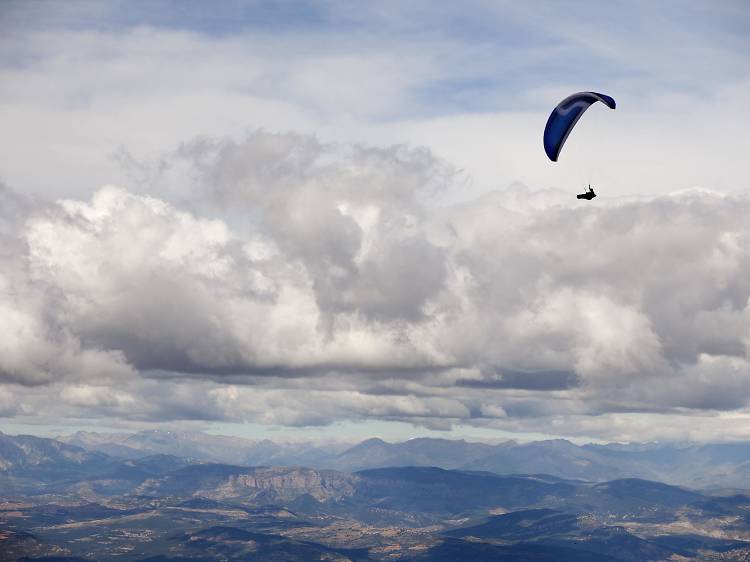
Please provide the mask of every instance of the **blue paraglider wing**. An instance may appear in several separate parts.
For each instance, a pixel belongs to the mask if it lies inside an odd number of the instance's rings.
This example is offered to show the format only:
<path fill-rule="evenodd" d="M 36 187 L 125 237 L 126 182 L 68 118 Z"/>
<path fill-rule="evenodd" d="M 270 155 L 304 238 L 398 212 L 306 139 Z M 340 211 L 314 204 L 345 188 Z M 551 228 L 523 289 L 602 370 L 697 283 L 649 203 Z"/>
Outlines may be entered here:
<path fill-rule="evenodd" d="M 612 97 L 594 92 L 579 92 L 564 99 L 551 113 L 547 122 L 544 133 L 544 148 L 547 155 L 552 161 L 557 161 L 560 152 L 569 134 L 582 115 L 593 103 L 600 101 L 613 110 L 616 106 L 616 102 Z"/>

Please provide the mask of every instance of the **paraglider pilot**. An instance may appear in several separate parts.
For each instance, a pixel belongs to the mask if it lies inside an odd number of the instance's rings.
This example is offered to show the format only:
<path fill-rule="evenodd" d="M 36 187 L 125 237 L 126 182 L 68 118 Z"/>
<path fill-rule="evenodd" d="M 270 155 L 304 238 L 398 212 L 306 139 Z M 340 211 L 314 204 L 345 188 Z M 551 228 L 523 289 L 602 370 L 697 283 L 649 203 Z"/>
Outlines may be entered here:
<path fill-rule="evenodd" d="M 577 194 L 577 199 L 583 199 L 590 200 L 597 196 L 596 195 L 589 183 L 588 190 L 582 194 Z"/>

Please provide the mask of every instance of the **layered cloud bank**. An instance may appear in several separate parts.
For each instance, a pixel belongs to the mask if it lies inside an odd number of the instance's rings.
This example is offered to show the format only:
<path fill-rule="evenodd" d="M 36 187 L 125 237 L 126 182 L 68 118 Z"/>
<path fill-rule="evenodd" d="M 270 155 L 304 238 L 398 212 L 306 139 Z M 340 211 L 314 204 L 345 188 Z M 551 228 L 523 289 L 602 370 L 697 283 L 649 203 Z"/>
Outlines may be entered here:
<path fill-rule="evenodd" d="M 580 205 L 567 193 L 515 187 L 454 206 L 437 204 L 444 189 L 460 189 L 460 178 L 452 168 L 421 149 L 326 144 L 310 136 L 256 132 L 239 140 L 202 138 L 186 144 L 160 163 L 160 187 L 145 195 L 114 186 L 101 187 L 89 200 L 38 201 L 4 188 L 0 210 L 0 317 L 0 414 L 29 422 L 96 417 L 130 421 L 205 420 L 245 421 L 296 426 L 328 424 L 337 420 L 400 420 L 439 429 L 461 424 L 608 438 L 749 438 L 747 420 L 750 395 L 750 255 L 749 198 L 695 190 L 652 199 L 606 200 Z"/>

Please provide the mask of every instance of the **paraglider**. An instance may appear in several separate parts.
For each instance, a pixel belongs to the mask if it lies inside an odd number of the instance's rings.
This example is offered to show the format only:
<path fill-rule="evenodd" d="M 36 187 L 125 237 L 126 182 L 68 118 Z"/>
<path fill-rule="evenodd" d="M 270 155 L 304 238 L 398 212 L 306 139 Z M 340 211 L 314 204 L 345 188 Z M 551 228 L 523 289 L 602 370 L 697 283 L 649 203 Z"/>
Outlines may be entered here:
<path fill-rule="evenodd" d="M 590 200 L 597 196 L 596 195 L 589 183 L 588 190 L 581 194 L 577 194 L 577 199 L 583 199 Z"/>
<path fill-rule="evenodd" d="M 558 104 L 549 116 L 544 132 L 543 140 L 545 152 L 551 161 L 556 162 L 565 143 L 572 130 L 585 111 L 594 103 L 601 102 L 611 109 L 616 109 L 616 102 L 611 96 L 594 92 L 579 92 L 568 97 Z M 591 200 L 596 196 L 589 184 L 589 190 L 583 194 L 579 194 L 576 198 Z"/>

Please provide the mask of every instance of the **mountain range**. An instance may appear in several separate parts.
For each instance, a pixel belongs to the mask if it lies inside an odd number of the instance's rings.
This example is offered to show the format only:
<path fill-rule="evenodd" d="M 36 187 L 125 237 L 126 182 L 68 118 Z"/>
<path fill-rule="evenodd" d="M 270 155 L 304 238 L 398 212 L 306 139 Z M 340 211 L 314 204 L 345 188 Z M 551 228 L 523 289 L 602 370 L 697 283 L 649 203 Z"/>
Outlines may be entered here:
<path fill-rule="evenodd" d="M 528 474 L 541 473 L 566 478 L 601 481 L 617 478 L 640 478 L 699 488 L 750 488 L 750 443 L 698 444 L 595 444 L 577 445 L 562 439 L 522 443 L 510 441 L 495 445 L 447 439 L 419 438 L 392 444 L 375 437 L 357 444 L 276 443 L 269 440 L 255 441 L 237 437 L 218 436 L 197 432 L 177 432 L 153 430 L 127 434 L 113 434 L 81 432 L 59 437 L 60 441 L 94 452 L 134 459 L 156 454 L 168 454 L 200 461 L 247 466 L 304 466 L 313 468 L 352 471 L 397 466 L 433 466 L 446 469 L 481 470 L 502 474 Z"/>
<path fill-rule="evenodd" d="M 226 442 L 201 434 L 159 434 L 152 432 L 127 436 L 127 456 L 115 456 L 95 449 L 113 444 L 97 434 L 78 435 L 68 441 L 87 439 L 89 449 L 54 439 L 0 434 L 0 562 L 39 560 L 115 560 L 146 562 L 189 560 L 350 561 L 532 560 L 637 562 L 651 560 L 747 560 L 750 556 L 750 494 L 693 489 L 640 478 L 584 479 L 537 473 L 503 474 L 487 470 L 425 466 L 395 466 L 348 470 L 287 465 L 265 466 L 222 463 L 198 459 L 196 453 L 219 455 Z M 350 447 L 300 445 L 298 451 L 329 462 L 351 463 L 359 455 L 365 464 L 407 459 L 424 463 L 464 451 L 463 462 L 496 462 L 497 458 L 516 459 L 512 471 L 534 461 L 530 450 L 544 456 L 534 468 L 587 459 L 599 472 L 618 459 L 628 469 L 641 463 L 663 468 L 676 465 L 662 446 L 577 446 L 562 440 L 529 444 L 505 443 L 497 446 L 427 439 L 394 444 L 372 439 Z M 741 467 L 746 461 L 741 446 L 674 446 L 680 454 L 722 466 Z M 266 451 L 281 450 L 291 460 L 296 446 L 286 444 L 277 449 L 266 443 Z M 557 472 L 581 472 L 561 465 Z M 174 456 L 176 449 L 192 456 Z M 391 456 L 378 460 L 377 452 Z"/>

